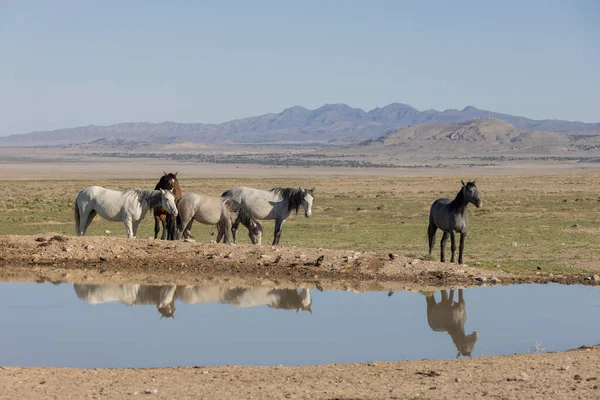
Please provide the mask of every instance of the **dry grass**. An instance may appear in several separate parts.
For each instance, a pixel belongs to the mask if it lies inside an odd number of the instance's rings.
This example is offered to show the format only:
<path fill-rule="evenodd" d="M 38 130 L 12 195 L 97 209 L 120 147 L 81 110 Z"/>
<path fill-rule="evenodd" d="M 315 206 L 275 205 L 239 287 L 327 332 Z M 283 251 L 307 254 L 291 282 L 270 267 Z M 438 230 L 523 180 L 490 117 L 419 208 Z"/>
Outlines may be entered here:
<path fill-rule="evenodd" d="M 597 264 L 597 255 L 600 251 L 600 175 L 596 174 L 546 176 L 487 176 L 479 179 L 478 184 L 485 206 L 481 209 L 470 208 L 471 226 L 466 246 L 465 262 L 493 268 L 499 265 L 504 269 L 518 270 L 542 268 L 546 270 L 566 271 Z M 333 177 L 308 180 L 296 179 L 184 179 L 180 181 L 184 193 L 194 192 L 218 196 L 226 189 L 238 185 L 268 188 L 279 186 L 317 187 L 312 219 L 306 219 L 300 214 L 287 221 L 281 244 L 365 251 L 389 252 L 422 258 L 427 252 L 426 230 L 429 206 L 436 198 L 453 196 L 460 187 L 459 179 L 450 177 Z M 114 189 L 130 187 L 153 188 L 158 180 L 123 180 L 95 181 L 38 181 L 4 182 L 4 187 L 10 187 L 10 194 L 0 198 L 0 234 L 34 234 L 52 231 L 73 235 L 73 202 L 79 190 L 93 183 Z M 88 230 L 88 235 L 105 235 L 104 230 L 110 230 L 112 235 L 125 235 L 123 223 L 105 221 L 97 217 Z M 210 227 L 196 224 L 192 232 L 198 241 L 214 240 Z M 139 237 L 153 236 L 154 223 L 150 211 L 137 232 Z M 271 243 L 273 223 L 266 221 L 264 243 Z M 439 232 L 433 258 L 439 258 Z M 249 241 L 245 235 L 240 235 L 240 241 Z"/>

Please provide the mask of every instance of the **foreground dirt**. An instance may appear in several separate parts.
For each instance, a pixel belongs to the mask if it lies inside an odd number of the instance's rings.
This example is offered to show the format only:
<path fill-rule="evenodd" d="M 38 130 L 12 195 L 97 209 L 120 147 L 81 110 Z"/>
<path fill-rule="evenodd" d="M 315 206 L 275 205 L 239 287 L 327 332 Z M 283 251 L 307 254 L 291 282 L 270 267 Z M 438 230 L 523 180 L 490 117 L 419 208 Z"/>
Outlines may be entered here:
<path fill-rule="evenodd" d="M 589 279 L 596 272 L 553 274 L 542 271 L 526 271 L 515 274 L 496 269 L 491 270 L 462 265 L 419 260 L 389 254 L 281 246 L 228 245 L 211 243 L 160 241 L 149 239 L 128 239 L 121 237 L 75 237 L 49 233 L 44 235 L 26 236 L 0 236 L 0 279 L 7 281 L 39 281 L 88 283 L 192 284 L 218 280 L 248 285 L 257 285 L 329 288 L 363 290 L 393 290 L 410 289 L 427 290 L 433 287 L 465 287 L 484 284 L 537 283 L 591 284 L 599 283 Z"/>
<path fill-rule="evenodd" d="M 153 398 L 168 399 L 200 398 L 205 399 L 241 398 L 250 399 L 300 398 L 323 399 L 454 399 L 479 398 L 514 399 L 532 398 L 547 399 L 596 399 L 600 397 L 600 347 L 588 347 L 562 353 L 520 355 L 471 359 L 430 361 L 426 360 L 389 363 L 373 363 L 311 366 L 305 367 L 193 367 L 149 369 L 94 369 L 32 368 L 0 367 L 0 399 L 59 398 L 130 398 L 137 395 Z"/>

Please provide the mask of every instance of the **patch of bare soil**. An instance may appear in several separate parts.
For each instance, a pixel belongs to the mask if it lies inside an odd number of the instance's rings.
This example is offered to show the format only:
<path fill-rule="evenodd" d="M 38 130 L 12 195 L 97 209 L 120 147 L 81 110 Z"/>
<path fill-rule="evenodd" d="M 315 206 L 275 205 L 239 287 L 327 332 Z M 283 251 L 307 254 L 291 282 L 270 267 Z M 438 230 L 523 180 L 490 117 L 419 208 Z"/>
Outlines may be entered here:
<path fill-rule="evenodd" d="M 347 364 L 292 367 L 189 367 L 146 369 L 80 369 L 0 367 L 0 399 L 75 398 L 107 398 L 111 399 L 130 398 L 137 395 L 150 398 L 165 399 L 219 399 L 234 398 L 277 399 L 281 398 L 306 399 L 476 399 L 484 398 L 513 399 L 533 398 L 544 399 L 596 399 L 600 397 L 600 347 L 586 347 L 571 351 L 556 353 L 485 357 L 474 359 Z"/>
<path fill-rule="evenodd" d="M 465 287 L 484 284 L 539 283 L 594 284 L 589 279 L 591 273 L 555 275 L 538 272 L 514 274 L 499 270 L 488 270 L 461 265 L 411 259 L 391 254 L 283 246 L 232 245 L 146 239 L 128 239 L 121 237 L 78 237 L 50 233 L 36 236 L 0 236 L 0 279 L 7 281 L 40 281 L 90 283 L 192 284 L 208 281 L 225 280 L 231 283 L 236 280 L 257 284 L 314 287 L 321 289 L 336 288 L 362 290 L 425 290 L 435 287 Z"/>

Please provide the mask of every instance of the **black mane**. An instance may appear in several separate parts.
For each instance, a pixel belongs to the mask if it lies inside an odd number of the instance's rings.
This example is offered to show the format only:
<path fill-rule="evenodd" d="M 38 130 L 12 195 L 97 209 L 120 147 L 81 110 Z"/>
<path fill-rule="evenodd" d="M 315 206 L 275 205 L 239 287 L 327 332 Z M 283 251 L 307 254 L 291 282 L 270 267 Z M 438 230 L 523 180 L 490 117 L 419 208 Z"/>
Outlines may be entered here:
<path fill-rule="evenodd" d="M 288 211 L 295 210 L 298 214 L 298 208 L 302 205 L 302 201 L 304 196 L 304 190 L 297 188 L 274 188 L 270 190 L 281 197 L 283 201 L 287 201 L 288 205 Z"/>

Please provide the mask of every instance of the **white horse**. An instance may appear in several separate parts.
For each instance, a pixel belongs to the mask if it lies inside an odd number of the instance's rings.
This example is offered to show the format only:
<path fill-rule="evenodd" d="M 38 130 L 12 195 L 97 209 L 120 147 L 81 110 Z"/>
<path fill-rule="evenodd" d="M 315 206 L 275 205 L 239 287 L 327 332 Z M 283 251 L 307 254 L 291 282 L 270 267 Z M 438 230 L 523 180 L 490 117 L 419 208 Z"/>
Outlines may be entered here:
<path fill-rule="evenodd" d="M 314 186 L 312 189 L 292 188 L 274 188 L 270 190 L 263 190 L 245 187 L 236 187 L 223 192 L 222 197 L 228 197 L 233 199 L 240 203 L 248 209 L 257 220 L 275 220 L 274 239 L 273 244 L 278 246 L 285 222 L 289 217 L 294 209 L 297 213 L 300 206 L 304 208 L 306 218 L 310 217 L 312 213 L 312 205 L 314 198 Z M 232 231 L 234 243 L 237 243 L 237 229 L 239 224 L 233 224 Z"/>
<path fill-rule="evenodd" d="M 261 244 L 262 230 L 262 226 L 244 206 L 232 199 L 219 197 L 208 196 L 197 194 L 186 194 L 179 199 L 177 203 L 178 212 L 176 240 L 189 236 L 194 220 L 206 225 L 216 225 L 218 229 L 217 242 L 223 239 L 224 243 L 229 243 L 229 231 L 235 223 L 239 225 L 240 221 L 248 230 L 249 236 L 253 244 Z"/>
<path fill-rule="evenodd" d="M 109 221 L 123 221 L 129 238 L 135 238 L 137 230 L 141 221 L 145 216 L 148 210 L 160 205 L 168 212 L 176 216 L 178 212 L 172 190 L 163 190 L 129 189 L 122 191 L 112 190 L 97 186 L 90 186 L 82 190 L 78 195 L 74 205 L 75 228 L 78 236 L 83 236 L 96 214 Z"/>

